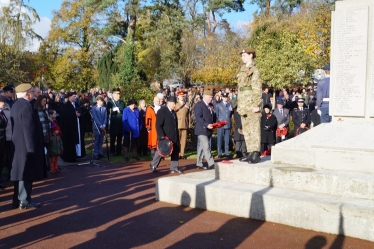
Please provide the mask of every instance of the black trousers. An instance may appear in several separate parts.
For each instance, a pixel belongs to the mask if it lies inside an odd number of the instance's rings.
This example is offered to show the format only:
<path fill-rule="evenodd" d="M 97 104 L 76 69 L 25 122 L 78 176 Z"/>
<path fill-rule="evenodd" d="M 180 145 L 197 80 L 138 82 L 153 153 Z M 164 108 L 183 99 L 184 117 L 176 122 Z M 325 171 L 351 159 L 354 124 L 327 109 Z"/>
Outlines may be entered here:
<path fill-rule="evenodd" d="M 119 134 L 110 134 L 110 153 L 120 155 L 122 151 L 122 146 L 123 134 L 121 133 Z"/>

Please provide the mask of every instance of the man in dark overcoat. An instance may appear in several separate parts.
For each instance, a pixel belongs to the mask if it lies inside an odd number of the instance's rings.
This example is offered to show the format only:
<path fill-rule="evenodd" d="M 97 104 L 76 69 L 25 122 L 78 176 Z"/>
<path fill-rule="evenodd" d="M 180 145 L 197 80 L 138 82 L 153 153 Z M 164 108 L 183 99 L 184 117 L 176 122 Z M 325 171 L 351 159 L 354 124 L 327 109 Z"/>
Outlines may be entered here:
<path fill-rule="evenodd" d="M 11 111 L 12 135 L 12 141 L 14 145 L 14 156 L 12 164 L 11 179 L 14 183 L 13 208 L 17 208 L 19 205 L 19 209 L 36 208 L 41 205 L 32 202 L 31 197 L 32 185 L 34 181 L 42 180 L 43 178 L 44 162 L 43 164 L 44 155 L 42 131 L 42 126 L 38 127 L 34 110 L 30 103 L 30 102 L 34 97 L 32 93 L 32 86 L 29 84 L 21 84 L 15 89 L 19 96 L 25 96 L 18 99 L 14 104 Z"/>
<path fill-rule="evenodd" d="M 172 141 L 174 146 L 172 151 L 171 158 L 170 173 L 183 173 L 178 169 L 179 163 L 179 155 L 180 147 L 178 129 L 178 122 L 176 114 L 174 111 L 176 103 L 176 97 L 171 96 L 167 98 L 167 105 L 163 107 L 157 112 L 156 123 L 156 127 L 158 139 L 162 140 L 166 136 Z M 157 172 L 156 169 L 160 162 L 161 156 L 157 153 L 155 153 L 151 162 L 150 167 L 153 172 Z"/>
<path fill-rule="evenodd" d="M 124 102 L 120 98 L 120 88 L 113 88 L 113 98 L 110 98 L 106 106 L 108 115 L 110 115 L 108 119 L 110 123 L 109 127 L 110 141 L 110 156 L 116 156 L 121 155 L 122 149 L 123 132 L 122 115 L 123 111 L 126 107 Z"/>
<path fill-rule="evenodd" d="M 62 133 L 63 148 L 63 152 L 62 159 L 67 162 L 75 162 L 78 157 L 84 157 L 85 155 L 84 135 L 83 122 L 82 111 L 79 105 L 75 103 L 76 97 L 76 92 L 69 92 L 67 95 L 68 101 L 62 106 L 60 116 L 60 126 Z"/>

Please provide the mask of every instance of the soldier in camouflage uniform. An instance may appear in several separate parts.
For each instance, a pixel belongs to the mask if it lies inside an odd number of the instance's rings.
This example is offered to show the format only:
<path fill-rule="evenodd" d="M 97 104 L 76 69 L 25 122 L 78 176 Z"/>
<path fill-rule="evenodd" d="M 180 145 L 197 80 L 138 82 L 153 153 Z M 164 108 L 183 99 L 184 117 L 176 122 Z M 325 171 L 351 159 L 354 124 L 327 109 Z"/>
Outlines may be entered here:
<path fill-rule="evenodd" d="M 255 66 L 253 59 L 256 57 L 255 50 L 249 47 L 241 51 L 242 60 L 244 64 L 241 68 L 237 76 L 238 78 L 238 97 L 237 112 L 241 115 L 242 125 L 242 132 L 244 136 L 248 154 L 247 156 L 240 159 L 241 162 L 245 161 L 249 163 L 256 163 L 260 161 L 260 138 L 261 134 L 260 127 L 262 96 L 262 83 L 259 70 Z"/>

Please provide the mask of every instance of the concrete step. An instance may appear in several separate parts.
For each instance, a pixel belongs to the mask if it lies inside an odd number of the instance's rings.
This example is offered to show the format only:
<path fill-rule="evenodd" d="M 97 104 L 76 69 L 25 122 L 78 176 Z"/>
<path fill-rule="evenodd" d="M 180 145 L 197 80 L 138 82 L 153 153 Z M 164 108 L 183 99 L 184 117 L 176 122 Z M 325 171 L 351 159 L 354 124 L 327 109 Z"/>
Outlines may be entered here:
<path fill-rule="evenodd" d="M 339 234 L 374 241 L 374 201 L 370 200 L 331 196 L 323 194 L 269 187 L 245 183 L 227 181 L 215 179 L 215 172 L 211 171 L 186 174 L 178 176 L 161 178 L 156 182 L 156 199 L 162 201 L 179 205 L 183 205 L 237 216 L 274 222 L 305 229 L 309 229 L 326 233 Z"/>
<path fill-rule="evenodd" d="M 285 164 L 271 164 L 270 157 L 262 158 L 262 162 L 257 164 L 249 164 L 245 162 L 239 162 L 239 160 L 231 160 L 232 164 L 220 163 L 216 163 L 216 179 L 236 182 L 253 184 L 265 186 L 317 193 L 331 195 L 339 197 L 347 197 L 374 200 L 374 174 L 330 170 L 302 167 L 297 167 Z"/>

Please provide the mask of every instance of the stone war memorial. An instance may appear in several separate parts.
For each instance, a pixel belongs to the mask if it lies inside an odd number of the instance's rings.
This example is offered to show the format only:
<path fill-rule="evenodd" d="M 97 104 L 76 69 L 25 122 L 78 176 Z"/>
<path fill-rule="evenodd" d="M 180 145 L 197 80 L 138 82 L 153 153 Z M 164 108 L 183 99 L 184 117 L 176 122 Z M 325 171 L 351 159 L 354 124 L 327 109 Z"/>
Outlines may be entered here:
<path fill-rule="evenodd" d="M 253 164 L 232 160 L 228 163 L 217 163 L 214 171 L 206 171 L 159 179 L 156 185 L 156 200 L 219 212 L 237 216 L 269 221 L 311 230 L 360 238 L 365 240 L 374 241 L 374 0 L 345 0 L 336 2 L 336 7 L 332 15 L 330 110 L 333 120 L 330 124 L 322 124 L 296 137 L 273 146 L 271 157 L 262 158 L 261 163 Z"/>

